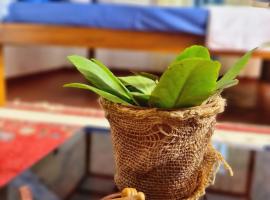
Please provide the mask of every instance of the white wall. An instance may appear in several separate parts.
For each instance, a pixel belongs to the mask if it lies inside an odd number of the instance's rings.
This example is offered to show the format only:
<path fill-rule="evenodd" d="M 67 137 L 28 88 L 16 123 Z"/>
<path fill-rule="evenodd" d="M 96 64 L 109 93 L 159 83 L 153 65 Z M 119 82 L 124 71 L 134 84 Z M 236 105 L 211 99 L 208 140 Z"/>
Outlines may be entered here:
<path fill-rule="evenodd" d="M 153 71 L 162 72 L 171 61 L 174 57 L 176 55 L 170 54 L 155 53 L 151 52 L 141 51 L 113 50 L 99 49 L 96 54 L 98 59 L 105 63 L 106 65 L 118 68 L 124 68 L 133 71 L 131 70 L 144 71 Z"/>
<path fill-rule="evenodd" d="M 4 48 L 5 58 L 5 72 L 8 77 L 13 77 L 43 71 L 58 68 L 68 64 L 66 57 L 72 54 L 78 54 L 86 56 L 86 50 L 77 48 L 72 48 L 50 47 L 16 47 L 8 46 Z"/>

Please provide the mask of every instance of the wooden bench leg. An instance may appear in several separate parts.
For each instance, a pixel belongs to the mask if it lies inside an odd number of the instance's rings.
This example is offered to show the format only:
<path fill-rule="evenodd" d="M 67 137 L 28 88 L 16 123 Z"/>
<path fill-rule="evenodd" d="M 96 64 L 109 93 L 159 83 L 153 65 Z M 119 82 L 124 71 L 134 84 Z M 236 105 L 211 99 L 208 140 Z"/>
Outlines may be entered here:
<path fill-rule="evenodd" d="M 270 61 L 268 60 L 264 60 L 263 62 L 261 75 L 260 80 L 266 82 L 268 82 L 269 84 L 270 80 Z"/>
<path fill-rule="evenodd" d="M 5 82 L 4 67 L 4 56 L 3 47 L 4 46 L 0 45 L 0 106 L 3 106 L 5 104 L 6 98 L 6 93 Z"/>

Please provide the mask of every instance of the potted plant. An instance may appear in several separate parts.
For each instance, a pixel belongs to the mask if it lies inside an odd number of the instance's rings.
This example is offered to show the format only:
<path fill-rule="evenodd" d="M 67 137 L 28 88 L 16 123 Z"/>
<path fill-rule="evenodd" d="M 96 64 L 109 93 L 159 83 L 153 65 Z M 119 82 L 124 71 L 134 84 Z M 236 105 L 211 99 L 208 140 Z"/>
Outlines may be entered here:
<path fill-rule="evenodd" d="M 199 199 L 205 192 L 205 188 L 212 184 L 219 165 L 223 162 L 232 175 L 230 167 L 223 159 L 220 153 L 215 150 L 211 143 L 211 137 L 214 131 L 216 120 L 216 115 L 224 111 L 225 101 L 220 95 L 224 89 L 238 84 L 236 77 L 248 61 L 254 50 L 250 51 L 240 58 L 233 67 L 228 70 L 226 74 L 219 79 L 219 72 L 221 65 L 218 61 L 212 60 L 207 48 L 195 45 L 183 50 L 171 63 L 160 78 L 154 75 L 146 73 L 137 73 L 133 75 L 124 77 L 116 77 L 107 67 L 97 60 L 93 59 L 89 60 L 78 56 L 67 57 L 90 83 L 89 85 L 78 83 L 65 84 L 65 87 L 74 87 L 89 90 L 101 96 L 100 101 L 110 125 L 116 166 L 115 181 L 120 190 L 126 187 L 133 187 L 145 193 L 147 199 L 158 200 Z"/>

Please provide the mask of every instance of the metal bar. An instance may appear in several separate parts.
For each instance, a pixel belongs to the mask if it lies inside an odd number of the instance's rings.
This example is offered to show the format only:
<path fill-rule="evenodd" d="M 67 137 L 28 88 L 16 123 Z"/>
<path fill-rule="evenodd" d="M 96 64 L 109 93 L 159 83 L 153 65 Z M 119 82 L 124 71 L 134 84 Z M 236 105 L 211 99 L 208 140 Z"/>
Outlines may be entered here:
<path fill-rule="evenodd" d="M 252 192 L 253 182 L 255 171 L 256 154 L 256 152 L 255 151 L 251 151 L 250 154 L 249 162 L 248 167 L 247 177 L 246 186 L 246 196 L 247 200 L 252 200 Z"/>
<path fill-rule="evenodd" d="M 92 144 L 91 146 L 92 140 L 92 132 L 88 130 L 84 130 L 86 131 L 85 134 L 85 140 L 86 144 L 85 149 L 86 153 L 85 151 L 85 175 L 88 176 L 90 175 L 91 167 L 91 148 Z"/>

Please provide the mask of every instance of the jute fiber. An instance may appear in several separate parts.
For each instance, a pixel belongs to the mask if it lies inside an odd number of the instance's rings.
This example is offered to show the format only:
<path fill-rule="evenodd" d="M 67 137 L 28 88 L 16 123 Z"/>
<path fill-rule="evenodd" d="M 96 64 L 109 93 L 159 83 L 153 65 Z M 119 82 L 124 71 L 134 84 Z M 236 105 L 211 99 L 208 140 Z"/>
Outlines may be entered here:
<path fill-rule="evenodd" d="M 231 170 L 220 154 L 211 145 L 211 137 L 214 131 L 217 114 L 223 112 L 226 101 L 219 96 L 215 96 L 207 100 L 203 105 L 196 107 L 184 109 L 167 111 L 153 108 L 144 108 L 132 106 L 125 106 L 117 104 L 101 99 L 101 104 L 106 112 L 106 116 L 110 124 L 116 165 L 115 181 L 120 190 L 126 187 L 133 187 L 140 191 L 145 192 L 147 200 L 198 200 L 205 192 L 205 188 L 213 183 L 219 165 L 223 162 L 228 169 Z"/>

